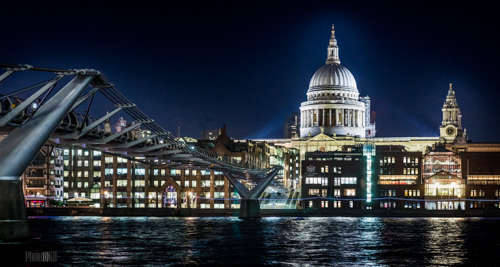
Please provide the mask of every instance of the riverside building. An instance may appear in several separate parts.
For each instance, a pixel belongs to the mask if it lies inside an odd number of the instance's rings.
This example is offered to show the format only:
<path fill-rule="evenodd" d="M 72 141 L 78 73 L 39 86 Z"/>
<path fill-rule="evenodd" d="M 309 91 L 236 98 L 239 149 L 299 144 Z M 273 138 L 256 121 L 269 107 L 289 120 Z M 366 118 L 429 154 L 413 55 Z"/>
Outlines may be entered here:
<path fill-rule="evenodd" d="M 340 64 L 339 49 L 333 28 L 327 50 L 327 61 L 313 74 L 306 92 L 306 101 L 301 104 L 299 116 L 292 113 L 286 139 L 234 140 L 229 137 L 224 126 L 216 138 L 195 139 L 179 137 L 180 141 L 194 144 L 230 158 L 246 167 L 268 168 L 273 165 L 280 165 L 284 167 L 271 186 L 285 188 L 295 200 L 302 198 L 300 205 L 289 205 L 307 209 L 416 209 L 439 210 L 500 209 L 500 169 L 497 165 L 500 159 L 500 143 L 473 143 L 468 140 L 455 92 L 451 84 L 443 90 L 444 103 L 439 112 L 436 106 L 436 116 L 442 116 L 441 125 L 435 125 L 438 136 L 424 137 L 380 137 L 376 135 L 376 125 L 370 103 L 377 100 L 360 94 L 355 78 L 349 70 Z M 55 154 L 41 152 L 23 177 L 27 206 L 46 206 L 49 200 L 56 200 L 62 191 L 58 187 L 62 178 L 64 191 L 63 198 L 83 197 L 92 199 L 90 204 L 96 207 L 163 208 L 194 208 L 199 209 L 238 208 L 238 195 L 223 175 L 217 171 L 184 165 L 174 168 L 157 166 L 140 158 L 125 158 L 79 147 L 56 147 L 53 151 L 63 151 Z M 63 157 L 63 167 L 58 166 L 59 157 Z M 59 168 L 63 168 L 63 178 L 58 177 Z M 108 133 L 112 130 L 108 123 L 105 128 Z M 291 134 L 295 128 L 297 134 Z"/>

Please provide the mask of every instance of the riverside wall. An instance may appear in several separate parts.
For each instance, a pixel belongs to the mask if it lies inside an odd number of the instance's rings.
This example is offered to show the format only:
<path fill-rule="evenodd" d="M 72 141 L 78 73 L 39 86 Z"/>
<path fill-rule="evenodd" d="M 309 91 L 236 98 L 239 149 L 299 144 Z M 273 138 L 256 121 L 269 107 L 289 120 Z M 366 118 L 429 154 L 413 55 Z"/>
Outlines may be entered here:
<path fill-rule="evenodd" d="M 398 209 L 380 210 L 331 209 L 321 209 L 317 210 L 311 209 L 306 210 L 296 209 L 265 209 L 260 212 L 262 217 L 496 217 L 500 218 L 500 209 L 472 210 L 402 210 Z M 115 217 L 135 217 L 139 216 L 152 217 L 238 217 L 239 209 L 179 209 L 153 208 L 26 208 L 28 216 L 92 216 Z"/>

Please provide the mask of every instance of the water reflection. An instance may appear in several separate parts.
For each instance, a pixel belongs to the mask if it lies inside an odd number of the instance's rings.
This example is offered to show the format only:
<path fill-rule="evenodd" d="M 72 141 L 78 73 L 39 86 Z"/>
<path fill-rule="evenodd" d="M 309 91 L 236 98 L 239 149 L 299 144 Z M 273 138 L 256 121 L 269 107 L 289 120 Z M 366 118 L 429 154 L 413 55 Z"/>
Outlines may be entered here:
<path fill-rule="evenodd" d="M 493 266 L 498 263 L 496 256 L 499 247 L 500 234 L 496 227 L 500 221 L 496 219 L 418 218 L 308 218 L 304 219 L 288 218 L 266 218 L 254 220 L 240 220 L 236 218 L 186 218 L 78 217 L 38 217 L 30 219 L 32 241 L 22 246 L 2 246 L 2 253 L 14 254 L 22 260 L 22 252 L 29 250 L 57 251 L 58 262 L 88 265 L 145 265 L 193 265 L 197 264 L 222 265 L 322 265 L 326 266 L 337 265 L 386 266 L 479 265 L 485 263 Z"/>
<path fill-rule="evenodd" d="M 450 265 L 463 264 L 464 260 L 465 252 L 463 248 L 464 246 L 464 237 L 462 232 L 464 228 L 464 218 L 432 218 L 428 220 L 429 222 L 429 227 L 426 234 L 427 238 L 427 243 L 425 247 L 428 255 L 428 263 L 434 265 L 444 264 L 445 265 Z"/>

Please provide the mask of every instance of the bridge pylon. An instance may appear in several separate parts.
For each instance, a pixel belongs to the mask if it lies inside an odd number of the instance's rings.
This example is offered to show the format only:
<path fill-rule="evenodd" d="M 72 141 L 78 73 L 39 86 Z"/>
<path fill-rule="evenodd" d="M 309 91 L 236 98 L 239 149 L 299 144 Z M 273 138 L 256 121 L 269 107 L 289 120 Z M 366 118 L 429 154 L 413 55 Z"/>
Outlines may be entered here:
<path fill-rule="evenodd" d="M 43 105 L 37 111 L 29 120 L 10 133 L 5 139 L 0 142 L 0 242 L 6 242 L 21 241 L 29 238 L 29 229 L 26 214 L 25 203 L 20 178 L 25 170 L 71 109 L 74 104 L 89 84 L 99 72 L 92 70 L 85 70 L 79 74 Z"/>
<path fill-rule="evenodd" d="M 260 180 L 257 185 L 250 190 L 238 180 L 238 176 L 245 178 L 242 176 L 226 171 L 224 173 L 225 176 L 229 181 L 236 189 L 241 198 L 241 201 L 239 214 L 239 218 L 261 218 L 260 209 L 260 204 L 258 199 L 272 180 L 278 173 L 283 167 L 276 167 L 265 174 L 261 174 L 262 177 L 254 177 L 254 179 L 258 179 Z"/>

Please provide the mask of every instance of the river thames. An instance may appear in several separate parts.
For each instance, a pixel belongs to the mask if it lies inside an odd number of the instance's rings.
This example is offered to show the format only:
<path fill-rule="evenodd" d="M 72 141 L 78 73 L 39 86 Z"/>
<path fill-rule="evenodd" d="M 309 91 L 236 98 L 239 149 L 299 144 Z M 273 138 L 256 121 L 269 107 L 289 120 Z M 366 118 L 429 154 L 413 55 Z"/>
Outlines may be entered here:
<path fill-rule="evenodd" d="M 147 217 L 30 217 L 31 241 L 22 245 L 2 244 L 2 267 L 6 262 L 16 266 L 25 264 L 25 252 L 57 251 L 57 264 L 61 266 L 86 266 L 154 265 L 158 266 L 199 265 L 210 265 L 331 266 L 454 266 L 458 265 L 485 266 L 500 266 L 500 219 L 480 218 L 357 218 L 347 217 L 325 218 L 267 218 L 248 220 L 233 218 L 169 218 Z M 30 266 L 42 266 L 37 263 Z"/>

